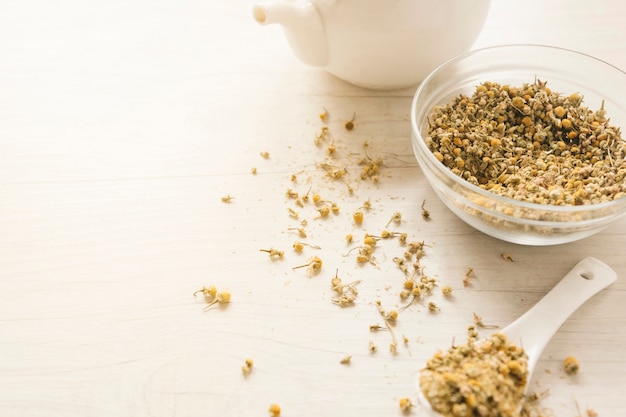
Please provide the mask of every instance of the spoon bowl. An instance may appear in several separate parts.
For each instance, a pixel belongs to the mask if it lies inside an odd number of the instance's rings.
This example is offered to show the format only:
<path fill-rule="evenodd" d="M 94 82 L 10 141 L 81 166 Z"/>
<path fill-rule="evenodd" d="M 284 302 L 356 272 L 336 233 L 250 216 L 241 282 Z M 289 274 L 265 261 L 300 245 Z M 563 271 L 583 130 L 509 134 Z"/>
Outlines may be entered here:
<path fill-rule="evenodd" d="M 569 316 L 577 310 L 580 306 L 597 293 L 611 284 L 617 279 L 616 273 L 607 265 L 594 257 L 587 257 L 581 261 L 547 294 L 529 310 L 505 328 L 499 331 L 505 334 L 510 341 L 522 347 L 528 357 L 528 375 L 525 390 L 527 390 L 533 371 L 542 352 L 552 337 Z M 425 409 L 434 417 L 443 415 L 434 410 L 418 385 L 417 397 Z"/>

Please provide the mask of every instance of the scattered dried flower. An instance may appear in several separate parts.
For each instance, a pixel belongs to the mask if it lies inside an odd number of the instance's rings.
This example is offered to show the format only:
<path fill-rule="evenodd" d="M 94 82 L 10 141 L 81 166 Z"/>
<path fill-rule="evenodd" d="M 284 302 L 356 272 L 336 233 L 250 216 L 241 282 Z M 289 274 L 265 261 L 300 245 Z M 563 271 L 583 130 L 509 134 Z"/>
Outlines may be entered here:
<path fill-rule="evenodd" d="M 306 242 L 294 242 L 292 246 L 295 251 L 299 253 L 303 252 L 305 246 L 312 247 L 310 248 L 317 249 L 321 249 L 321 247 L 317 245 L 305 243 Z"/>
<path fill-rule="evenodd" d="M 466 272 L 462 282 L 463 282 L 464 287 L 466 287 L 470 286 L 472 282 L 475 277 L 475 273 L 473 269 L 474 268 L 469 267 Z"/>
<path fill-rule="evenodd" d="M 345 129 L 351 131 L 349 130 L 353 130 L 355 126 L 354 123 L 356 117 L 356 113 L 354 113 L 352 119 L 348 121 L 344 124 Z"/>
<path fill-rule="evenodd" d="M 447 297 L 451 296 L 453 292 L 453 288 L 452 287 L 448 285 L 445 285 L 441 287 L 441 291 L 443 295 Z"/>
<path fill-rule="evenodd" d="M 404 397 L 399 400 L 399 406 L 401 410 L 401 411 L 405 412 L 405 413 L 410 411 L 413 406 L 411 399 Z"/>
<path fill-rule="evenodd" d="M 389 226 L 392 222 L 398 225 L 401 223 L 402 218 L 402 214 L 399 212 L 394 212 L 392 216 L 388 222 L 386 226 L 386 227 L 390 227 Z"/>
<path fill-rule="evenodd" d="M 598 413 L 594 410 L 590 408 L 589 407 L 586 411 L 587 417 L 598 417 Z"/>
<path fill-rule="evenodd" d="M 206 300 L 207 299 L 211 299 L 216 296 L 217 292 L 217 288 L 213 285 L 209 286 L 210 287 L 203 286 L 202 289 L 195 291 L 193 294 L 194 298 L 198 293 L 202 293 Z"/>
<path fill-rule="evenodd" d="M 346 355 L 340 360 L 340 364 L 346 365 L 350 365 L 351 363 L 352 356 L 350 355 Z"/>
<path fill-rule="evenodd" d="M 242 372 L 244 375 L 248 375 L 252 370 L 254 363 L 252 359 L 251 358 L 247 358 L 242 366 Z"/>
<path fill-rule="evenodd" d="M 329 117 L 329 113 L 327 109 L 323 107 L 323 111 L 319 116 L 320 120 L 324 122 L 327 121 L 328 117 Z"/>
<path fill-rule="evenodd" d="M 565 372 L 570 375 L 574 375 L 578 373 L 580 366 L 578 361 L 576 357 L 571 356 L 569 356 L 565 358 L 563 363 Z"/>
<path fill-rule="evenodd" d="M 216 294 L 215 299 L 206 306 L 205 306 L 204 310 L 207 310 L 212 306 L 216 304 L 225 304 L 230 303 L 231 299 L 231 294 L 229 291 L 225 290 L 226 291 L 221 291 Z"/>
<path fill-rule="evenodd" d="M 295 191 L 290 188 L 288 188 L 286 192 L 286 196 L 289 198 L 294 199 L 298 198 L 299 195 L 297 191 Z"/>
<path fill-rule="evenodd" d="M 261 252 L 265 252 L 268 253 L 270 258 L 275 259 L 283 258 L 284 254 L 284 251 L 271 247 L 270 249 L 260 249 Z"/>
<path fill-rule="evenodd" d="M 280 417 L 281 413 L 281 408 L 278 404 L 274 403 L 270 405 L 268 410 L 271 416 L 274 417 Z"/>
<path fill-rule="evenodd" d="M 494 329 L 499 327 L 500 326 L 494 325 L 487 325 L 483 323 L 482 318 L 481 316 L 474 312 L 473 315 L 473 321 L 476 326 L 481 328 L 488 329 Z"/>
<path fill-rule="evenodd" d="M 226 195 L 226 196 L 221 197 L 221 201 L 225 203 L 231 203 L 233 199 L 234 198 L 230 195 Z"/>
<path fill-rule="evenodd" d="M 298 219 L 299 217 L 299 213 L 293 209 L 291 208 L 286 209 L 288 210 L 289 216 L 295 219 Z"/>
<path fill-rule="evenodd" d="M 311 257 L 307 263 L 303 265 L 297 266 L 292 268 L 293 270 L 306 267 L 309 274 L 315 274 L 319 272 L 321 270 L 322 266 L 322 261 L 320 257 L 314 256 L 315 257 Z"/>
<path fill-rule="evenodd" d="M 422 216 L 424 220 L 430 220 L 430 213 L 425 207 L 426 200 L 423 200 L 421 207 L 422 212 Z"/>
<path fill-rule="evenodd" d="M 291 227 L 293 228 L 289 228 L 286 230 L 294 231 L 294 230 L 298 232 L 298 235 L 302 238 L 306 238 L 307 236 L 307 234 L 304 228 L 295 228 Z"/>
<path fill-rule="evenodd" d="M 511 254 L 509 253 L 502 253 L 501 256 L 502 259 L 509 262 L 514 262 L 514 261 Z"/>

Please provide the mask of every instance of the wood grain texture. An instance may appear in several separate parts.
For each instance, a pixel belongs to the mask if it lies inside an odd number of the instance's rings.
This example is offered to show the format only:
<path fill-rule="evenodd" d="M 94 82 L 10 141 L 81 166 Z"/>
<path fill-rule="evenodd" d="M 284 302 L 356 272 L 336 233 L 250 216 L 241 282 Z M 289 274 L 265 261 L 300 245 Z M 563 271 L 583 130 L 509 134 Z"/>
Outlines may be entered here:
<path fill-rule="evenodd" d="M 425 358 L 463 337 L 476 312 L 487 323 L 504 327 L 539 300 L 581 258 L 594 255 L 613 266 L 620 278 L 587 303 L 566 322 L 544 352 L 531 388 L 551 391 L 543 403 L 558 416 L 576 415 L 576 403 L 606 416 L 626 415 L 621 394 L 626 383 L 625 220 L 597 235 L 575 243 L 545 248 L 522 247 L 487 237 L 461 222 L 437 200 L 414 160 L 410 142 L 409 112 L 413 89 L 384 92 L 359 89 L 296 61 L 277 27 L 258 27 L 251 17 L 252 0 L 234 2 L 164 1 L 52 2 L 30 0 L 0 5 L 0 310 L 0 416 L 265 416 L 272 401 L 281 404 L 284 416 L 400 416 L 399 398 L 415 398 L 415 376 Z M 495 1 L 477 47 L 502 43 L 543 43 L 579 50 L 626 69 L 625 27 L 626 7 L 621 1 Z M 454 296 L 447 300 L 436 290 L 431 299 L 441 307 L 434 315 L 419 303 L 402 311 L 395 332 L 400 341 L 396 356 L 389 352 L 390 332 L 370 332 L 369 325 L 382 322 L 374 302 L 397 309 L 403 276 L 391 260 L 405 251 L 397 240 L 381 241 L 376 250 L 376 265 L 357 266 L 344 239 L 346 234 L 378 233 L 397 210 L 404 216 L 399 229 L 428 244 L 424 261 L 427 273 L 454 288 Z M 313 145 L 326 107 L 338 157 L 349 165 L 348 181 L 329 181 L 317 164 L 326 159 L 326 147 Z M 321 220 L 311 203 L 299 209 L 285 194 L 289 187 L 304 195 L 309 188 L 339 205 L 340 213 Z M 361 280 L 356 306 L 342 309 L 333 304 L 330 280 L 337 272 L 346 281 Z M 192 292 L 210 283 L 233 292 L 229 306 L 203 311 L 204 301 Z M 368 155 L 384 159 L 379 184 L 357 180 L 366 141 Z M 291 269 L 317 254 L 325 264 L 318 276 Z M 560 362 L 570 354 L 582 362 L 579 376 L 565 376 Z M 369 198 L 373 205 L 361 227 L 353 226 L 350 215 Z M 296 239 L 321 246 L 296 255 L 290 248 Z M 273 247 L 284 249 L 284 259 L 271 261 L 260 249 Z M 289 230 L 308 219 L 306 240 Z M 239 370 L 248 356 L 256 362 L 247 378 Z M 469 266 L 477 275 L 467 289 L 461 281 Z M 341 125 L 356 113 L 356 128 L 348 133 Z M 425 199 L 432 219 L 424 222 L 420 206 Z M 290 218 L 287 207 L 298 208 L 299 220 Z M 353 355 L 349 367 L 338 362 L 346 355 Z M 234 196 L 230 205 L 220 201 L 225 194 Z M 503 261 L 501 253 L 510 253 L 515 262 Z M 375 354 L 368 350 L 370 340 L 379 347 Z"/>

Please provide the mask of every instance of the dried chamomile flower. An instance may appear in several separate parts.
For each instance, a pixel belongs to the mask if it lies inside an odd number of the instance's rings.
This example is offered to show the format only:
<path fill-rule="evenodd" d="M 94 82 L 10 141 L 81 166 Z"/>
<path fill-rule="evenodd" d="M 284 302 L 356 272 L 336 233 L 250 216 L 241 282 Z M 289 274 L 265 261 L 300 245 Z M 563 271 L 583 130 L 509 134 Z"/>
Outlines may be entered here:
<path fill-rule="evenodd" d="M 288 188 L 286 192 L 286 196 L 289 198 L 294 199 L 298 198 L 299 195 L 297 191 L 295 191 L 290 188 Z"/>
<path fill-rule="evenodd" d="M 371 159 L 368 155 L 360 161 L 359 160 L 359 165 L 363 166 L 360 176 L 361 179 L 364 180 L 368 178 L 373 182 L 378 182 L 378 174 L 380 170 L 380 166 L 384 164 L 381 158 Z"/>
<path fill-rule="evenodd" d="M 391 323 L 395 323 L 397 320 L 398 316 L 398 312 L 395 310 L 391 310 L 385 314 L 385 319 Z"/>
<path fill-rule="evenodd" d="M 479 334 L 474 325 L 470 325 L 467 327 L 468 341 L 476 341 L 478 338 Z"/>
<path fill-rule="evenodd" d="M 319 114 L 319 116 L 320 120 L 324 122 L 327 121 L 328 117 L 329 117 L 329 113 L 327 109 L 323 107 L 323 112 Z"/>
<path fill-rule="evenodd" d="M 306 238 L 307 236 L 307 234 L 304 228 L 295 228 L 291 227 L 293 228 L 289 228 L 286 230 L 293 231 L 297 231 L 299 236 L 302 238 Z"/>
<path fill-rule="evenodd" d="M 327 153 L 328 155 L 332 155 L 335 154 L 336 150 L 336 146 L 334 141 L 327 146 Z"/>
<path fill-rule="evenodd" d="M 376 246 L 376 244 L 379 238 L 376 237 L 368 234 L 366 233 L 364 236 L 363 241 L 364 245 L 368 245 L 372 247 Z"/>
<path fill-rule="evenodd" d="M 497 328 L 500 326 L 494 325 L 488 325 L 483 323 L 482 318 L 481 316 L 474 312 L 473 315 L 473 321 L 476 326 L 481 328 L 488 329 L 492 329 Z"/>
<path fill-rule="evenodd" d="M 346 355 L 340 360 L 340 364 L 346 365 L 350 365 L 351 363 L 352 356 L 350 355 Z"/>
<path fill-rule="evenodd" d="M 328 217 L 330 213 L 331 210 L 330 207 L 329 207 L 325 205 L 317 209 L 318 213 L 319 213 L 319 217 L 324 218 Z"/>
<path fill-rule="evenodd" d="M 344 124 L 344 128 L 347 130 L 353 130 L 355 126 L 354 123 L 356 117 L 356 113 L 354 113 L 352 119 L 348 121 Z"/>
<path fill-rule="evenodd" d="M 424 241 L 418 242 L 414 241 L 408 243 L 407 252 L 411 254 L 414 254 L 415 256 L 418 260 L 423 257 L 425 253 L 424 251 L 424 247 L 428 247 L 427 246 Z"/>
<path fill-rule="evenodd" d="M 310 244 L 302 242 L 294 242 L 292 246 L 295 251 L 299 253 L 302 253 L 304 249 L 305 246 L 312 247 L 310 248 L 317 249 L 321 249 L 321 247 L 317 245 Z"/>
<path fill-rule="evenodd" d="M 267 249 L 260 249 L 261 252 L 266 252 L 268 253 L 270 258 L 274 259 L 283 258 L 284 254 L 284 251 L 276 249 L 272 247 L 273 248 Z"/>
<path fill-rule="evenodd" d="M 501 256 L 502 259 L 509 262 L 514 262 L 514 261 L 511 254 L 509 253 L 502 253 Z"/>
<path fill-rule="evenodd" d="M 347 172 L 347 169 L 344 167 L 340 167 L 336 166 L 326 163 L 321 163 L 317 165 L 325 171 L 327 176 L 334 180 L 342 179 Z M 329 145 L 328 149 L 332 149 L 333 145 Z"/>
<path fill-rule="evenodd" d="M 335 277 L 331 279 L 331 289 L 339 294 L 342 294 L 344 285 L 341 279 L 338 275 L 338 271 L 337 269 Z"/>
<path fill-rule="evenodd" d="M 436 312 L 440 310 L 440 309 L 437 304 L 431 301 L 429 301 L 427 305 L 428 310 L 431 312 Z"/>
<path fill-rule="evenodd" d="M 270 153 L 267 151 L 262 151 L 261 153 L 260 151 L 260 156 L 264 158 L 265 159 L 269 159 L 270 157 Z"/>
<path fill-rule="evenodd" d="M 413 406 L 411 399 L 404 397 L 399 400 L 399 406 L 402 412 L 409 412 Z"/>
<path fill-rule="evenodd" d="M 294 242 L 294 244 L 292 246 L 295 251 L 299 253 L 303 252 L 304 246 L 305 245 L 301 242 Z"/>
<path fill-rule="evenodd" d="M 214 285 L 208 286 L 210 287 L 203 286 L 202 289 L 195 291 L 193 294 L 194 298 L 198 293 L 202 293 L 205 298 L 207 299 L 211 299 L 215 297 L 217 293 L 217 289 Z"/>
<path fill-rule="evenodd" d="M 403 273 L 407 276 L 409 275 L 409 272 L 407 264 L 405 258 L 397 257 L 393 257 L 393 261 Z"/>
<path fill-rule="evenodd" d="M 247 358 L 241 368 L 244 375 L 248 375 L 252 370 L 254 364 L 253 359 L 249 358 Z"/>
<path fill-rule="evenodd" d="M 369 330 L 372 332 L 376 332 L 382 330 L 386 330 L 386 327 L 382 326 L 378 324 L 374 324 L 369 326 Z"/>
<path fill-rule="evenodd" d="M 425 207 L 426 200 L 423 200 L 421 207 L 422 212 L 422 216 L 424 220 L 430 220 L 430 213 Z"/>
<path fill-rule="evenodd" d="M 252 167 L 251 169 L 251 173 L 254 175 L 258 174 L 257 173 L 257 169 L 256 167 Z"/>
<path fill-rule="evenodd" d="M 308 273 L 311 274 L 315 274 L 319 272 L 321 270 L 322 266 L 322 261 L 320 257 L 314 256 L 315 257 L 311 257 L 307 263 L 303 265 L 297 266 L 292 268 L 293 270 L 301 268 L 307 268 Z"/>
<path fill-rule="evenodd" d="M 448 285 L 445 285 L 441 287 L 441 291 L 444 296 L 451 296 L 453 292 L 453 288 L 452 287 Z"/>
<path fill-rule="evenodd" d="M 310 189 L 308 189 L 306 194 L 301 197 L 301 198 L 303 202 L 307 202 L 307 204 L 309 200 L 309 196 L 311 189 L 311 187 L 308 188 Z"/>
<path fill-rule="evenodd" d="M 391 323 L 396 323 L 398 317 L 398 313 L 395 309 L 388 312 L 383 309 L 381 301 L 377 299 L 376 303 L 379 313 L 383 318 L 385 325 L 384 329 L 379 325 L 370 326 L 370 331 L 373 331 L 385 329 L 389 331 L 392 339 L 390 349 L 392 353 L 396 353 L 397 344 L 397 340 L 394 333 Z"/>
<path fill-rule="evenodd" d="M 281 408 L 278 404 L 274 403 L 270 405 L 268 410 L 270 414 L 271 417 L 280 417 L 281 413 Z"/>
<path fill-rule="evenodd" d="M 362 211 L 358 210 L 353 213 L 352 217 L 355 224 L 362 224 L 364 219 L 364 214 Z"/>
<path fill-rule="evenodd" d="M 598 417 L 598 413 L 593 409 L 589 408 L 586 411 L 587 417 Z"/>
<path fill-rule="evenodd" d="M 349 251 L 344 254 L 341 255 L 345 257 L 350 255 L 353 251 L 358 250 L 357 261 L 359 256 L 365 258 L 365 261 L 369 260 L 374 250 L 374 246 L 373 246 L 369 244 L 364 244 L 364 245 L 351 248 Z"/>
<path fill-rule="evenodd" d="M 221 201 L 225 203 L 231 203 L 234 197 L 231 196 L 231 195 L 228 195 L 221 197 Z"/>
<path fill-rule="evenodd" d="M 350 244 L 351 243 L 353 242 L 354 236 L 351 234 L 347 234 L 345 237 L 346 243 Z"/>
<path fill-rule="evenodd" d="M 580 366 L 579 362 L 578 362 L 577 358 L 576 358 L 572 356 L 567 356 L 564 360 L 563 364 L 565 372 L 570 375 L 574 375 L 578 373 Z"/>
<path fill-rule="evenodd" d="M 470 286 L 472 281 L 475 277 L 475 273 L 473 269 L 474 268 L 468 268 L 462 281 L 464 286 L 465 287 L 466 287 Z"/>
<path fill-rule="evenodd" d="M 221 291 L 216 294 L 215 299 L 215 300 L 209 303 L 204 309 L 205 310 L 209 309 L 212 306 L 216 304 L 225 304 L 230 303 L 231 299 L 231 295 L 230 291 L 224 290 L 226 291 Z"/>
<path fill-rule="evenodd" d="M 299 213 L 293 209 L 291 208 L 287 208 L 290 217 L 297 219 L 299 218 Z"/>
<path fill-rule="evenodd" d="M 409 288 L 406 287 L 408 281 L 405 281 L 405 287 L 400 293 L 400 299 L 404 299 L 412 297 L 410 301 L 404 305 L 399 308 L 402 310 L 408 308 L 409 306 L 418 301 L 419 301 L 422 295 L 422 288 L 423 284 L 421 283 L 418 284 Z"/>
<path fill-rule="evenodd" d="M 392 216 L 386 226 L 387 228 L 392 222 L 398 225 L 401 223 L 402 218 L 402 214 L 399 212 L 394 212 Z"/>
<path fill-rule="evenodd" d="M 378 349 L 376 344 L 372 341 L 370 341 L 369 344 L 369 349 L 371 353 L 375 353 L 377 350 Z"/>
<path fill-rule="evenodd" d="M 327 125 L 323 125 L 320 130 L 320 133 L 315 136 L 314 141 L 315 146 L 319 146 L 322 142 L 326 140 L 330 134 L 330 131 L 328 126 Z"/>
<path fill-rule="evenodd" d="M 354 303 L 358 294 L 357 286 L 360 282 L 360 280 L 354 281 L 348 284 L 343 284 L 342 280 L 336 275 L 331 281 L 331 289 L 337 293 L 337 296 L 330 300 L 335 304 L 341 307 L 346 307 L 354 305 Z"/>
<path fill-rule="evenodd" d="M 361 264 L 372 261 L 371 260 L 371 258 L 369 255 L 365 255 L 360 253 L 360 254 L 357 255 L 356 258 L 357 263 Z"/>

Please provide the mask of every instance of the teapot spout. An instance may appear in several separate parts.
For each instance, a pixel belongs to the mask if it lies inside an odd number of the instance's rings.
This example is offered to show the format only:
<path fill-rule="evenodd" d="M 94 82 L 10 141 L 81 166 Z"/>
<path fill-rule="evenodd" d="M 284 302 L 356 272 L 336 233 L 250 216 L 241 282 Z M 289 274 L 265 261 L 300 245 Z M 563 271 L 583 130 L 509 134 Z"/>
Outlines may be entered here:
<path fill-rule="evenodd" d="M 264 25 L 276 23 L 282 25 L 287 39 L 295 55 L 304 63 L 314 66 L 325 66 L 328 61 L 328 49 L 326 36 L 321 16 L 314 5 L 308 0 L 287 1 L 283 0 L 278 0 L 258 4 L 253 7 L 253 17 L 260 24 Z"/>

